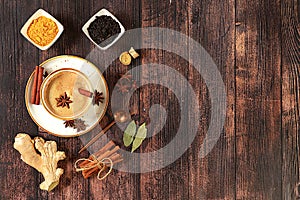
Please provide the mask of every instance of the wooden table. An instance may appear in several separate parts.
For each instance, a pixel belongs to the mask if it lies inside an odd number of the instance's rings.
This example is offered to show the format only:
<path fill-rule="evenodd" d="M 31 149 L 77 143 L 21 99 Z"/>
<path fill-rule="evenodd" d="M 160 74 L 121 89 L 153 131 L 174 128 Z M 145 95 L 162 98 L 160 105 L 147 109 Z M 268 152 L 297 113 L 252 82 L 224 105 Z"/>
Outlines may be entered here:
<path fill-rule="evenodd" d="M 295 199 L 294 189 L 299 180 L 299 90 L 300 48 L 299 1 L 285 0 L 246 1 L 242 0 L 210 1 L 201 0 L 179 1 L 116 0 L 62 1 L 32 0 L 20 1 L 2 0 L 0 10 L 1 70 L 0 68 L 1 92 L 0 96 L 1 130 L 0 176 L 1 178 L 0 199 L 192 199 Z M 81 31 L 81 27 L 92 15 L 104 6 L 119 18 L 127 30 L 142 27 L 162 27 L 172 29 L 187 35 L 201 44 L 213 58 L 221 74 L 226 87 L 227 99 L 226 119 L 223 132 L 213 150 L 203 159 L 198 159 L 198 153 L 209 123 L 210 109 L 210 99 L 207 88 L 200 76 L 187 61 L 166 51 L 146 49 L 141 50 L 141 57 L 131 67 L 125 67 L 115 61 L 104 74 L 111 92 L 118 79 L 118 75 L 146 62 L 156 62 L 170 66 L 187 78 L 198 96 L 202 116 L 197 136 L 188 150 L 172 164 L 160 170 L 141 174 L 136 174 L 114 171 L 101 183 L 94 177 L 85 181 L 81 174 L 74 172 L 73 163 L 80 157 L 77 152 L 83 145 L 79 138 L 59 138 L 44 133 L 40 133 L 27 112 L 24 101 L 24 92 L 27 80 L 36 65 L 53 56 L 64 54 L 70 54 L 85 57 L 94 47 Z M 19 153 L 13 149 L 14 136 L 19 132 L 27 132 L 33 136 L 38 135 L 58 142 L 59 149 L 66 152 L 68 158 L 59 164 L 66 170 L 59 186 L 49 193 L 37 189 L 44 178 L 33 169 L 21 161 Z M 143 144 L 139 151 L 147 152 L 164 147 L 176 133 L 178 126 L 178 103 L 171 90 L 157 85 L 147 85 L 139 89 L 132 99 L 132 105 L 136 105 L 142 119 L 147 119 L 149 108 L 154 104 L 160 104 L 167 109 L 169 119 L 160 133 Z M 57 18 L 65 26 L 65 32 L 52 48 L 47 51 L 40 51 L 23 38 L 19 32 L 26 19 L 39 8 L 43 8 Z M 115 126 L 107 134 L 115 141 L 120 143 L 122 132 Z M 102 127 L 111 120 L 111 108 L 101 123 Z M 141 78 L 147 74 L 146 70 L 137 75 Z M 87 152 L 80 156 L 89 156 Z"/>

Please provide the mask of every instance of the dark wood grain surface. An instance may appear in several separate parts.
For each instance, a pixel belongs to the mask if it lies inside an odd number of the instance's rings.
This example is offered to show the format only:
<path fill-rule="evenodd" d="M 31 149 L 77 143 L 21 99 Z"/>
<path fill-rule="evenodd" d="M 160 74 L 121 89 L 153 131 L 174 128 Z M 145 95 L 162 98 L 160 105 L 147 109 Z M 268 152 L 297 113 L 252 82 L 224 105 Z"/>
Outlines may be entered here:
<path fill-rule="evenodd" d="M 164 199 L 296 199 L 295 187 L 299 181 L 299 104 L 300 36 L 299 13 L 300 3 L 296 0 L 226 0 L 154 1 L 117 0 L 87 1 L 55 0 L 26 0 L 22 1 L 2 0 L 0 4 L 0 38 L 1 44 L 0 67 L 0 125 L 1 144 L 0 159 L 0 199 Z M 86 57 L 95 46 L 82 33 L 81 28 L 90 17 L 103 7 L 112 12 L 122 23 L 127 30 L 148 27 L 161 27 L 179 31 L 200 43 L 211 56 L 219 69 L 225 85 L 227 97 L 226 118 L 223 132 L 213 150 L 203 159 L 198 158 L 198 154 L 209 124 L 211 106 L 209 93 L 203 79 L 190 63 L 178 56 L 166 51 L 154 49 L 142 49 L 140 58 L 127 68 L 116 61 L 112 63 L 104 74 L 111 92 L 120 75 L 141 64 L 152 63 L 164 64 L 176 70 L 188 80 L 199 99 L 201 117 L 197 135 L 188 150 L 173 163 L 160 170 L 147 173 L 138 174 L 113 171 L 108 178 L 100 182 L 94 177 L 86 180 L 72 168 L 74 163 L 80 156 L 88 156 L 87 151 L 79 156 L 77 152 L 83 145 L 80 138 L 59 138 L 48 134 L 38 129 L 27 112 L 24 100 L 24 93 L 27 80 L 36 65 L 53 56 L 68 54 Z M 59 186 L 50 193 L 37 189 L 44 178 L 33 169 L 21 161 L 19 153 L 13 149 L 14 136 L 20 132 L 25 132 L 33 136 L 39 135 L 58 142 L 59 149 L 67 153 L 67 159 L 59 163 L 65 170 Z M 142 145 L 138 152 L 150 152 L 161 148 L 168 144 L 175 135 L 178 128 L 180 108 L 178 101 L 172 91 L 159 85 L 151 84 L 142 87 L 132 96 L 131 105 L 139 115 L 141 121 L 148 119 L 151 106 L 160 103 L 168 112 L 167 122 L 161 131 Z M 53 47 L 46 51 L 40 51 L 32 45 L 19 33 L 24 23 L 38 8 L 43 8 L 57 18 L 65 26 L 65 31 Z M 121 143 L 121 130 L 114 126 L 107 134 L 116 143 Z M 109 106 L 107 114 L 100 123 L 102 127 L 112 120 L 112 112 Z M 136 75 L 142 82 L 147 80 L 149 72 L 147 68 Z M 177 82 L 179 90 L 184 83 Z M 187 92 L 181 88 L 182 95 Z M 144 162 L 136 164 L 142 166 Z"/>

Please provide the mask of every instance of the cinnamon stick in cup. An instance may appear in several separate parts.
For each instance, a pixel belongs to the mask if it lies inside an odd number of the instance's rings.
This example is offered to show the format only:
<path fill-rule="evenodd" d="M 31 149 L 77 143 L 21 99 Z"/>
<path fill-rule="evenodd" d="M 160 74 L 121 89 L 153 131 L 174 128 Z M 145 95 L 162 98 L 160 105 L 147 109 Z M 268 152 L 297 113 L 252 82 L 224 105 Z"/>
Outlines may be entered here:
<path fill-rule="evenodd" d="M 44 68 L 39 66 L 38 73 L 37 88 L 36 88 L 37 90 L 36 91 L 35 104 L 38 105 L 40 104 L 40 90 L 43 79 L 43 72 Z"/>
<path fill-rule="evenodd" d="M 38 76 L 39 66 L 36 66 L 35 69 L 34 75 L 34 79 L 32 88 L 31 93 L 31 101 L 30 99 L 31 104 L 35 104 L 36 94 L 37 88 Z"/>
<path fill-rule="evenodd" d="M 82 95 L 87 96 L 85 97 L 90 97 L 91 98 L 93 94 L 93 93 L 84 89 L 80 88 L 78 88 L 79 93 Z"/>

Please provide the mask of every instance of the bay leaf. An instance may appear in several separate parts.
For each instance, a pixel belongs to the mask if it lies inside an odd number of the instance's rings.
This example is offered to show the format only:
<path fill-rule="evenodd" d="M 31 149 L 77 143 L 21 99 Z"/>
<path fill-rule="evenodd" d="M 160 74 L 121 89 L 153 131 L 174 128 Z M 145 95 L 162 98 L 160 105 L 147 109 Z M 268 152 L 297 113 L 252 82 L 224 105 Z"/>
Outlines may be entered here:
<path fill-rule="evenodd" d="M 132 145 L 132 151 L 130 152 L 134 152 L 137 148 L 139 148 L 145 138 L 146 138 L 147 134 L 147 130 L 146 125 L 144 122 L 138 129 L 138 130 Z"/>
<path fill-rule="evenodd" d="M 136 133 L 136 125 L 134 120 L 130 122 L 126 128 L 124 132 L 123 139 L 123 140 L 125 147 L 128 147 L 132 142 L 134 138 L 134 136 Z"/>

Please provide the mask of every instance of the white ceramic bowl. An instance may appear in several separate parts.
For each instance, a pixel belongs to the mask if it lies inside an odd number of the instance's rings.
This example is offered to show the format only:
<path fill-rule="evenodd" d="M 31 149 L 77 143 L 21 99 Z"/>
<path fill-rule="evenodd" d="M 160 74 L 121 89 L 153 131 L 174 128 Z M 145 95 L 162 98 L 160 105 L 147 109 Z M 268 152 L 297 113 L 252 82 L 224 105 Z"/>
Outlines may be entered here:
<path fill-rule="evenodd" d="M 117 18 L 111 13 L 107 10 L 103 8 L 89 19 L 82 28 L 82 30 L 85 34 L 99 49 L 104 50 L 108 49 L 110 47 L 121 38 L 125 31 L 124 27 L 123 26 Z M 102 16 L 104 15 L 109 16 L 113 18 L 119 24 L 121 31 L 115 39 L 111 42 L 105 46 L 104 47 L 99 45 L 94 41 L 93 40 L 90 36 L 88 32 L 88 28 L 92 22 L 96 19 L 97 16 Z"/>
<path fill-rule="evenodd" d="M 27 21 L 22 28 L 20 32 L 27 40 L 37 47 L 42 50 L 46 50 L 50 48 L 56 41 L 60 36 L 62 33 L 64 29 L 61 23 L 57 20 L 51 15 L 44 10 L 42 9 L 38 9 Z M 41 46 L 37 44 L 28 37 L 27 31 L 30 25 L 34 19 L 36 19 L 42 16 L 44 16 L 52 20 L 57 24 L 58 28 L 58 32 L 56 36 L 53 40 L 52 42 L 45 46 Z"/>

